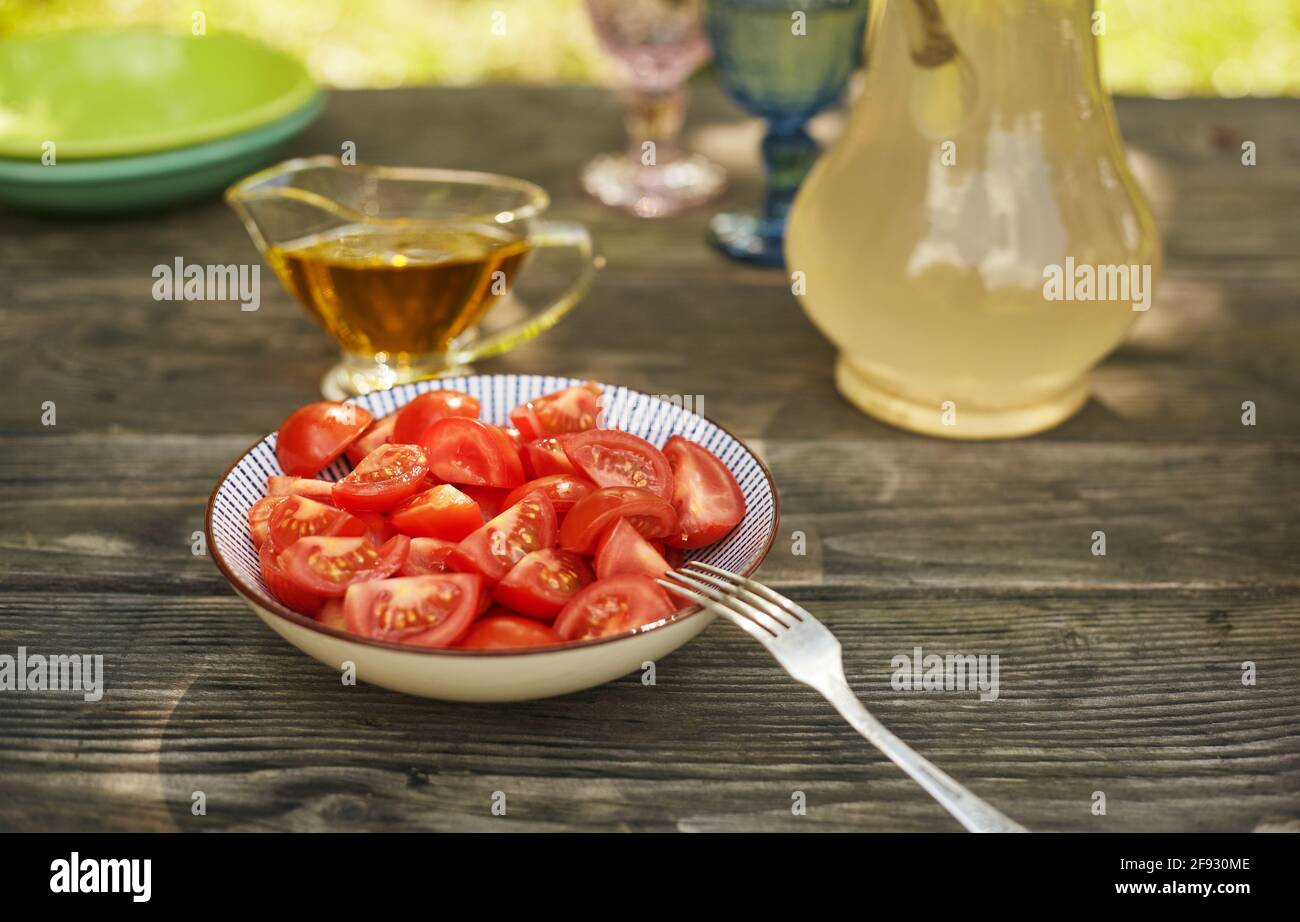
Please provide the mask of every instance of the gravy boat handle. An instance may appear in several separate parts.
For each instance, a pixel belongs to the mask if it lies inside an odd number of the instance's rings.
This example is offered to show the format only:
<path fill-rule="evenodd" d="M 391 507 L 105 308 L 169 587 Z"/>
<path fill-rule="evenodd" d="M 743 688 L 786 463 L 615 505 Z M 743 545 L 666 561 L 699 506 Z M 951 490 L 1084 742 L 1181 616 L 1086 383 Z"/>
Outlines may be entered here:
<path fill-rule="evenodd" d="M 595 279 L 597 264 L 594 255 L 594 246 L 589 230 L 580 223 L 561 221 L 538 221 L 528 236 L 532 249 L 576 249 L 580 262 L 577 277 L 567 289 L 545 305 L 530 309 L 527 316 L 506 328 L 475 340 L 451 355 L 454 364 L 463 365 L 504 353 L 555 325 L 587 294 Z"/>

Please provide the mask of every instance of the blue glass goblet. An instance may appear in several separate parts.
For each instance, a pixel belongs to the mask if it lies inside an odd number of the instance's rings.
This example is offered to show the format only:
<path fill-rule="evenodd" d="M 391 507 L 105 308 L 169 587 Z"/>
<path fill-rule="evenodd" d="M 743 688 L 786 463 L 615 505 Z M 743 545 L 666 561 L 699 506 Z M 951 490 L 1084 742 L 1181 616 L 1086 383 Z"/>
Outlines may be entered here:
<path fill-rule="evenodd" d="M 710 224 L 715 245 L 731 258 L 766 266 L 782 266 L 785 223 L 796 191 L 819 154 L 819 147 L 806 130 L 808 120 L 839 99 L 849 78 L 861 62 L 869 0 L 708 0 L 707 24 L 714 53 L 716 71 L 725 89 L 744 109 L 768 121 L 762 151 L 767 183 L 762 211 L 757 214 L 717 214 Z"/>

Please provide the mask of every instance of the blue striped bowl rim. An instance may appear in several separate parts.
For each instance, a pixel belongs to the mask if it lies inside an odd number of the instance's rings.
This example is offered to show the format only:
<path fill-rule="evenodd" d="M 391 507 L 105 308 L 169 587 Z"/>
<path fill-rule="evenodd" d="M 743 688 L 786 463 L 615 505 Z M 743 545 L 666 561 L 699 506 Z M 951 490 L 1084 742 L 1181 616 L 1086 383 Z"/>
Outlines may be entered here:
<path fill-rule="evenodd" d="M 779 498 L 769 470 L 746 445 L 718 424 L 674 402 L 625 387 L 601 383 L 604 418 L 660 447 L 673 435 L 681 435 L 713 452 L 732 471 L 746 499 L 746 517 L 719 543 L 685 552 L 685 560 L 697 559 L 745 576 L 755 572 L 773 546 L 779 525 Z M 257 442 L 234 462 L 218 482 L 209 501 L 205 526 L 208 544 L 219 570 L 239 593 L 259 607 L 299 625 L 352 642 L 423 655 L 478 656 L 539 655 L 612 642 L 646 633 L 696 614 L 697 606 L 624 634 L 537 649 L 489 651 L 415 647 L 370 639 L 326 626 L 281 604 L 266 588 L 248 526 L 247 511 L 264 494 L 267 476 L 283 474 L 275 454 L 275 432 Z M 449 388 L 470 394 L 480 400 L 482 420 L 507 426 L 509 410 L 527 400 L 580 383 L 584 379 L 536 375 L 499 374 L 452 377 L 416 382 L 350 400 L 379 417 L 392 413 L 422 393 Z M 319 473 L 324 480 L 338 480 L 352 469 L 345 457 Z"/>

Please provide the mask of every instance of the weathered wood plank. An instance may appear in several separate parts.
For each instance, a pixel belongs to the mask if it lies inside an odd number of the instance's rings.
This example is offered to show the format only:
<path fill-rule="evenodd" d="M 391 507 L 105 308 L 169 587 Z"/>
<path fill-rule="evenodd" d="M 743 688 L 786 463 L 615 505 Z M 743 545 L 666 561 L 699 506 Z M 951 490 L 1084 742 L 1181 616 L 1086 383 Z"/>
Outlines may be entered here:
<path fill-rule="evenodd" d="M 362 160 L 480 168 L 529 177 L 552 191 L 555 215 L 589 223 L 608 262 L 596 289 L 568 322 L 482 370 L 581 374 L 657 392 L 702 395 L 706 413 L 761 449 L 783 494 L 783 535 L 762 574 L 823 615 L 844 643 L 850 681 L 887 723 L 941 765 L 1034 828 L 1234 830 L 1300 828 L 1300 648 L 1296 516 L 1300 390 L 1294 216 L 1300 209 L 1299 101 L 1118 100 L 1120 121 L 1165 233 L 1167 269 L 1157 304 L 1095 376 L 1096 399 L 1068 425 L 1032 441 L 971 446 L 922 440 L 870 421 L 836 397 L 828 372 L 834 352 L 802 316 L 781 274 L 731 265 L 703 244 L 709 210 L 658 222 L 633 221 L 586 200 L 575 178 L 586 157 L 622 144 L 617 99 L 596 89 L 492 89 L 335 93 L 326 116 L 296 143 L 295 153 L 334 151 L 352 139 Z M 7 213 L 0 225 L 0 362 L 9 390 L 0 407 L 0 647 L 106 655 L 110 691 L 97 705 L 59 694 L 4 694 L 0 708 L 0 829 L 502 829 L 955 829 L 949 818 L 744 637 L 720 624 L 661 665 L 653 689 L 631 678 L 563 699 L 501 708 L 437 704 L 365 687 L 349 689 L 263 628 L 189 544 L 213 481 L 235 455 L 315 391 L 333 350 L 264 270 L 262 310 L 151 300 L 152 269 L 157 263 L 259 261 L 237 220 L 219 201 L 115 222 L 45 221 Z M 706 81 L 697 85 L 690 115 L 693 141 L 730 166 L 734 184 L 720 207 L 746 207 L 758 198 L 754 127 Z M 888 663 L 919 644 L 929 651 L 998 653 L 1003 696 L 894 692 Z M 506 791 L 510 815 L 493 819 L 487 798 Z M 807 792 L 809 816 L 791 817 L 790 792 Z M 194 789 L 208 793 L 209 816 L 189 815 Z M 40 426 L 42 401 L 57 401 L 58 427 Z M 1107 792 L 1108 817 L 1089 814 L 1092 791 Z M 1259 425 L 1241 426 L 1241 401 L 1257 402 Z M 1240 164 L 1241 141 L 1258 144 L 1259 166 Z M 1088 553 L 1095 529 L 1107 531 L 1107 557 Z M 1259 686 L 1240 685 L 1245 660 L 1258 664 Z M 807 534 L 808 554 L 791 554 L 793 531 Z"/>
<path fill-rule="evenodd" d="M 502 707 L 428 702 L 365 686 L 343 687 L 331 671 L 288 648 L 234 599 L 67 595 L 56 609 L 44 593 L 6 596 L 0 630 L 9 642 L 47 651 L 103 652 L 107 660 L 104 700 L 86 705 L 67 692 L 8 695 L 0 720 L 0 828 L 381 828 L 916 829 L 953 827 L 940 810 L 852 732 L 815 694 L 787 678 L 749 638 L 721 623 L 659 665 L 654 687 L 634 676 L 567 698 Z M 847 672 L 855 689 L 895 731 L 978 791 L 1038 829 L 1247 829 L 1299 819 L 1300 739 L 1293 730 L 1300 680 L 1300 594 L 1158 593 L 1106 601 L 1052 597 L 992 600 L 897 600 L 813 605 L 845 644 Z M 928 652 L 998 654 L 1001 697 L 985 703 L 969 692 L 898 692 L 890 688 L 891 659 L 920 645 Z M 507 794 L 508 818 L 492 818 L 488 800 L 496 789 Z M 796 819 L 789 810 L 792 790 L 806 792 L 810 815 Z M 188 814 L 194 789 L 208 795 L 207 818 Z M 1257 662 L 1259 685 L 1242 687 L 1241 661 Z M 1107 792 L 1108 816 L 1088 812 L 1094 790 Z"/>
<path fill-rule="evenodd" d="M 344 139 L 357 141 L 362 159 L 488 168 L 534 178 L 552 190 L 557 214 L 590 223 L 609 262 L 596 289 L 568 322 L 484 370 L 575 372 L 669 393 L 704 393 L 721 421 L 745 434 L 830 434 L 845 438 L 909 438 L 857 414 L 836 396 L 828 378 L 832 351 L 803 317 L 780 274 L 734 266 L 703 244 L 708 210 L 658 222 L 633 221 L 586 200 L 575 183 L 578 166 L 591 153 L 619 143 L 618 102 L 598 90 L 489 89 L 336 94 L 325 118 L 295 144 L 300 153 L 337 149 Z M 15 397 L 0 408 L 0 431 L 34 431 L 43 400 L 57 400 L 66 425 L 85 431 L 247 432 L 253 407 L 273 419 L 314 394 L 318 377 L 332 359 L 332 348 L 266 271 L 261 311 L 243 315 L 232 305 L 153 302 L 151 268 L 180 256 L 194 262 L 260 261 L 232 212 L 216 201 L 177 211 L 105 223 L 50 222 L 9 214 L 0 230 L 7 270 L 0 277 L 0 359 Z M 1160 301 L 1138 326 L 1130 343 L 1099 369 L 1095 403 L 1047 439 L 1257 439 L 1239 423 L 1241 400 L 1257 401 L 1261 426 L 1276 437 L 1300 431 L 1300 382 L 1293 343 L 1300 331 L 1293 309 L 1300 268 L 1294 259 L 1293 216 L 1300 206 L 1300 145 L 1283 129 L 1300 115 L 1296 101 L 1119 101 L 1119 113 L 1166 230 L 1168 270 Z M 749 131 L 734 109 L 707 82 L 695 92 L 694 119 L 714 134 Z M 727 205 L 744 205 L 757 195 L 752 149 L 737 159 Z M 1260 166 L 1246 168 L 1223 138 L 1241 137 L 1260 143 Z M 551 125 L 565 124 L 564 145 L 542 142 Z M 499 119 L 506 101 L 530 117 Z"/>
<path fill-rule="evenodd" d="M 1209 445 L 1085 444 L 1033 441 L 972 445 L 916 440 L 863 442 L 782 440 L 755 443 L 771 467 L 782 499 L 783 528 L 763 576 L 784 588 L 857 587 L 863 592 L 1042 591 L 1112 592 L 1146 588 L 1300 586 L 1300 527 L 1292 510 L 1300 503 L 1300 448 L 1280 443 Z M 211 592 L 225 584 L 207 559 L 191 554 L 192 533 L 201 528 L 210 486 L 253 437 L 119 436 L 111 440 L 52 435 L 9 438 L 14 454 L 0 481 L 0 585 L 11 589 L 137 592 L 147 588 Z M 1095 531 L 1106 533 L 1106 556 L 1092 554 Z"/>

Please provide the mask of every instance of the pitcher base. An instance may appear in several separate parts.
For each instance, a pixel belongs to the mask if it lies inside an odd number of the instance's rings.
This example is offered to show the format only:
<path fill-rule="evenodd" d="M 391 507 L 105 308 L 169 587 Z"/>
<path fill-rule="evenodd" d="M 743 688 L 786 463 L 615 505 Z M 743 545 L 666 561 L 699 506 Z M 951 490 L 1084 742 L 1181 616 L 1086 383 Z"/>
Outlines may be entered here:
<path fill-rule="evenodd" d="M 971 440 L 1013 438 L 1027 436 L 1051 429 L 1073 416 L 1086 402 L 1090 394 L 1090 378 L 1086 375 L 1051 399 L 1027 405 L 1000 409 L 974 408 L 963 404 L 959 398 L 942 404 L 918 403 L 886 390 L 841 355 L 836 364 L 836 387 L 844 397 L 868 415 L 894 426 L 926 435 L 945 438 Z"/>

